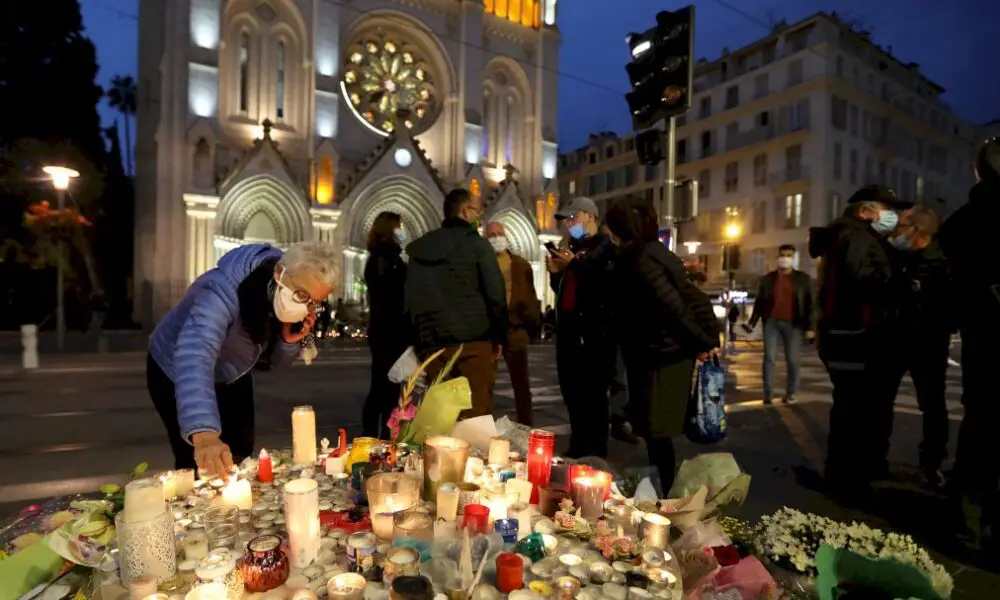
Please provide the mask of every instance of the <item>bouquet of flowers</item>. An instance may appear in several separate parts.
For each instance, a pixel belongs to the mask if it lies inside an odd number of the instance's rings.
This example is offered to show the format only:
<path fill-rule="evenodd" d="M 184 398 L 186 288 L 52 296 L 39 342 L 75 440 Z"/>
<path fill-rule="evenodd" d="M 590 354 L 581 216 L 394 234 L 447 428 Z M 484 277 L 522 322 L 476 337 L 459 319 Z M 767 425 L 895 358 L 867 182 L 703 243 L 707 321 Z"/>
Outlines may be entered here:
<path fill-rule="evenodd" d="M 399 405 L 394 409 L 387 422 L 392 440 L 397 443 L 420 443 L 427 435 L 447 435 L 451 433 L 461 411 L 471 407 L 471 394 L 467 381 L 463 376 L 444 381 L 462 352 L 461 346 L 451 357 L 432 383 L 421 391 L 421 384 L 427 366 L 442 355 L 445 350 L 441 349 L 429 356 L 409 378 L 401 393 Z"/>
<path fill-rule="evenodd" d="M 926 576 L 934 590 L 943 598 L 949 598 L 954 584 L 951 576 L 943 566 L 937 563 L 908 535 L 884 532 L 856 522 L 845 524 L 818 515 L 806 513 L 785 507 L 772 514 L 762 517 L 755 534 L 757 554 L 772 560 L 779 566 L 808 575 L 815 575 L 817 570 L 816 554 L 824 544 L 834 548 L 849 550 L 861 556 L 873 559 L 887 559 L 914 567 Z"/>

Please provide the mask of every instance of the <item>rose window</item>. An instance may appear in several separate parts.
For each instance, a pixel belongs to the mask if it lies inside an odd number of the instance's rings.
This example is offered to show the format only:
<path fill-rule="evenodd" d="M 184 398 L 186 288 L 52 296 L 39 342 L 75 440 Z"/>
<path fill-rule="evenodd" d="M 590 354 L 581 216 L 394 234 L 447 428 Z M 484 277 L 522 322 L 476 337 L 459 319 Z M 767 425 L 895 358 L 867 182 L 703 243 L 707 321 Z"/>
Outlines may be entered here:
<path fill-rule="evenodd" d="M 419 133 L 431 124 L 437 99 L 435 93 L 434 80 L 429 67 L 417 50 L 387 38 L 373 37 L 349 48 L 343 79 L 347 98 L 357 116 L 379 130 L 391 133 L 397 125 L 397 113 L 401 110 L 408 110 L 402 124 L 413 133 Z"/>

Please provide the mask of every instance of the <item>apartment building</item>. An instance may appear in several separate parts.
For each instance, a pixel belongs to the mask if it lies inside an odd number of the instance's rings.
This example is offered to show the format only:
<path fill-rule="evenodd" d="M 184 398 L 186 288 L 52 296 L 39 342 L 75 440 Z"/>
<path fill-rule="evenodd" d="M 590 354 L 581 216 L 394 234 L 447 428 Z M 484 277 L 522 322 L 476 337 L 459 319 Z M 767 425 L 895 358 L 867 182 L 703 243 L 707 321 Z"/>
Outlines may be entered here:
<path fill-rule="evenodd" d="M 842 213 L 846 200 L 859 186 L 877 182 L 894 188 L 900 196 L 923 202 L 942 200 L 941 211 L 948 213 L 962 203 L 972 182 L 971 153 L 977 128 L 953 114 L 939 98 L 945 90 L 922 75 L 917 64 L 903 62 L 875 44 L 866 32 L 853 30 L 834 14 L 819 13 L 793 25 L 778 25 L 769 36 L 711 62 L 701 60 L 696 68 L 693 108 L 677 122 L 677 180 L 689 178 L 699 181 L 698 226 L 683 229 L 681 242 L 700 242 L 697 252 L 711 279 L 722 279 L 724 232 L 732 221 L 741 225 L 740 250 L 742 275 L 762 274 L 775 267 L 778 245 L 789 243 L 799 248 L 800 268 L 815 272 L 806 252 L 808 227 L 823 225 Z M 599 153 L 602 138 L 594 138 L 589 146 L 575 153 L 583 157 L 581 176 L 569 179 L 581 187 L 609 158 Z M 598 190 L 605 196 L 617 195 L 606 185 Z"/>
<path fill-rule="evenodd" d="M 629 196 L 642 196 L 657 205 L 660 214 L 665 214 L 662 206 L 665 186 L 665 165 L 647 166 L 639 163 L 635 149 L 634 135 L 630 134 L 620 137 L 610 131 L 590 135 L 587 145 L 559 156 L 558 178 L 560 195 L 564 198 L 581 195 L 589 197 L 597 203 L 602 215 L 617 199 Z"/>

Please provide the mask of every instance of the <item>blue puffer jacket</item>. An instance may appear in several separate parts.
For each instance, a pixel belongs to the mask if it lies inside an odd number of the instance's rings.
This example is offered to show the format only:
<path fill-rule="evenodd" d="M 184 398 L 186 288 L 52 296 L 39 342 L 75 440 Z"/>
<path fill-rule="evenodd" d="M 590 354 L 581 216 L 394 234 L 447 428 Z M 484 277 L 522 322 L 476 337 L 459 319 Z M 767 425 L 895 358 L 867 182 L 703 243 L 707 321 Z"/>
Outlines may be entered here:
<path fill-rule="evenodd" d="M 282 252 L 273 246 L 262 244 L 251 244 L 234 249 L 223 256 L 216 267 L 206 272 L 193 282 L 180 302 L 163 317 L 151 335 L 149 354 L 175 384 L 178 419 L 182 436 L 189 441 L 192 434 L 206 431 L 221 432 L 221 424 L 215 391 L 216 384 L 233 382 L 251 370 L 259 360 L 264 349 L 252 341 L 240 319 L 238 288 L 243 279 L 265 260 L 281 258 Z M 290 364 L 298 354 L 299 345 L 278 341 L 269 360 L 275 366 Z"/>

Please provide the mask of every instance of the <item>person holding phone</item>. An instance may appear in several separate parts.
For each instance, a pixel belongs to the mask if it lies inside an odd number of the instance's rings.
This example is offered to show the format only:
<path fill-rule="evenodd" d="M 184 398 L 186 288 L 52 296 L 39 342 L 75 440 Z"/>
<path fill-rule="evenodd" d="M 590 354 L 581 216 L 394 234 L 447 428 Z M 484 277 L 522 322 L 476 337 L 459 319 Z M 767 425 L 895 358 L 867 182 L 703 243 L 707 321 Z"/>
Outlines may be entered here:
<path fill-rule="evenodd" d="M 330 245 L 319 242 L 295 243 L 284 252 L 268 244 L 249 244 L 230 251 L 220 259 L 218 265 L 196 279 L 175 307 L 162 318 L 151 336 L 147 361 L 147 389 L 166 430 L 177 468 L 198 468 L 203 475 L 227 476 L 234 465 L 254 452 L 254 406 L 252 370 L 289 365 L 299 353 L 300 343 L 311 330 L 317 318 L 316 308 L 332 294 L 340 257 Z"/>

